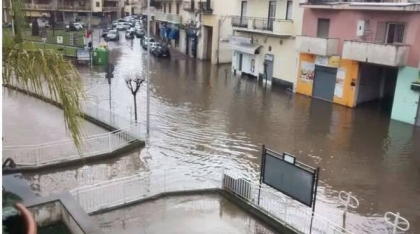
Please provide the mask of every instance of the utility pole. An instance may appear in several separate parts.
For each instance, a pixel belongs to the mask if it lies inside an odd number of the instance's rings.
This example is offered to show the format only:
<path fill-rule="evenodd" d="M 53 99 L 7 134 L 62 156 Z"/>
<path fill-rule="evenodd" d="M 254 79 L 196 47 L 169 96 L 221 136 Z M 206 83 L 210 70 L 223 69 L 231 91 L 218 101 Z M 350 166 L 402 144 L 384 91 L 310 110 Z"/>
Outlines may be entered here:
<path fill-rule="evenodd" d="M 148 41 L 147 48 L 147 70 L 146 74 L 147 84 L 147 134 L 151 133 L 150 132 L 150 45 L 149 41 Z M 151 18 L 150 5 L 150 0 L 147 0 L 147 13 L 148 11 L 147 18 L 147 40 L 151 40 L 150 39 L 150 22 Z"/>

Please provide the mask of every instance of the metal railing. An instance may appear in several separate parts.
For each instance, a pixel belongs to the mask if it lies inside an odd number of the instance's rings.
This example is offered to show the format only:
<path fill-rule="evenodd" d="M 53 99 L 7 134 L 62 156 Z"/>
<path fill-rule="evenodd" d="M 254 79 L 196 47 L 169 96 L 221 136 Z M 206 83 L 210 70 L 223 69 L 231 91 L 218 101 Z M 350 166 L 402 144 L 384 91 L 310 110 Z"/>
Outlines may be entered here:
<path fill-rule="evenodd" d="M 211 175 L 191 177 L 190 173 L 181 173 L 182 169 L 171 170 L 143 172 L 137 175 L 104 182 L 71 190 L 70 192 L 85 210 L 87 213 L 99 212 L 105 209 L 116 208 L 122 205 L 169 192 L 183 192 L 196 191 L 208 189 L 222 189 L 229 192 L 238 198 L 243 200 L 255 208 L 274 218 L 279 222 L 298 233 L 320 233 L 325 234 L 334 233 L 350 234 L 351 232 L 342 228 L 326 218 L 312 212 L 309 208 L 305 208 L 300 204 L 278 192 L 265 187 L 261 187 L 258 183 L 254 183 L 249 179 L 230 172 L 225 171 Z"/>
<path fill-rule="evenodd" d="M 24 5 L 24 9 L 33 10 L 51 10 L 53 9 L 52 4 L 39 4 L 33 3 L 35 4 L 27 3 L 25 4 Z"/>
<path fill-rule="evenodd" d="M 131 127 L 104 134 L 92 135 L 81 140 L 81 148 L 78 150 L 74 144 L 73 140 L 67 140 L 36 145 L 25 145 L 3 146 L 3 158 L 11 158 L 17 165 L 26 166 L 40 166 L 52 164 L 60 162 L 70 161 L 82 158 L 85 158 L 101 154 L 108 153 L 126 146 L 138 138 L 131 134 L 131 132 L 140 130 L 135 126 L 131 126 Z"/>
<path fill-rule="evenodd" d="M 247 17 L 243 16 L 233 16 L 231 19 L 231 25 L 234 27 L 244 28 L 248 28 L 248 21 L 249 21 Z"/>
<path fill-rule="evenodd" d="M 276 19 L 270 18 L 261 18 L 257 19 L 253 19 L 253 28 L 258 30 L 269 31 L 273 31 L 273 24 L 275 20 Z"/>

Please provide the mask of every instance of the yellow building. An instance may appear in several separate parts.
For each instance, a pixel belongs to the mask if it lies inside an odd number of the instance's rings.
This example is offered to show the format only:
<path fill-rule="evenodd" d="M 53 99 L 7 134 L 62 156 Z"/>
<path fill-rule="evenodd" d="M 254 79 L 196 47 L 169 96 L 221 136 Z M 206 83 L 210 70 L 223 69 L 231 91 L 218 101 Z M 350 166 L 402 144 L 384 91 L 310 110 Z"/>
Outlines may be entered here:
<path fill-rule="evenodd" d="M 232 69 L 236 74 L 249 75 L 262 79 L 268 83 L 283 85 L 287 87 L 295 87 L 298 58 L 298 54 L 295 48 L 295 36 L 301 34 L 302 25 L 303 11 L 299 6 L 299 1 L 282 1 L 278 0 L 274 1 L 263 1 L 255 0 L 241 1 L 235 0 L 235 16 L 230 17 L 231 23 L 233 30 L 233 35 L 230 39 L 230 45 L 232 49 Z"/>

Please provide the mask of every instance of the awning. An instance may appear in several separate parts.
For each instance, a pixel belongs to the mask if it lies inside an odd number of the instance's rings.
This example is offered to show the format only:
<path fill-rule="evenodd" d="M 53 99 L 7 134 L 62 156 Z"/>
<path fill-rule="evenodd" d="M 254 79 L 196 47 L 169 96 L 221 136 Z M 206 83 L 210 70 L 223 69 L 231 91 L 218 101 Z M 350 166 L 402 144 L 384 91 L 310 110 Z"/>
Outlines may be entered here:
<path fill-rule="evenodd" d="M 179 38 L 179 31 L 175 29 L 172 29 L 169 34 L 168 37 L 169 39 L 176 40 Z"/>
<path fill-rule="evenodd" d="M 263 46 L 262 45 L 256 44 L 230 44 L 230 45 L 233 50 L 249 54 L 256 54 L 259 48 Z"/>

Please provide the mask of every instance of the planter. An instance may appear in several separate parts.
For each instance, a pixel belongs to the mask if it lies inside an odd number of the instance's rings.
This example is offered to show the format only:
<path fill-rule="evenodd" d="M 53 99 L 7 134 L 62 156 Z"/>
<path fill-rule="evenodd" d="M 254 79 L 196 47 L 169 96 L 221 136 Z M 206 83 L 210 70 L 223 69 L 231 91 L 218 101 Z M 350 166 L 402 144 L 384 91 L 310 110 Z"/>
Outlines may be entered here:
<path fill-rule="evenodd" d="M 419 91 L 420 93 L 420 82 L 413 82 L 411 85 L 411 89 L 415 91 Z"/>

